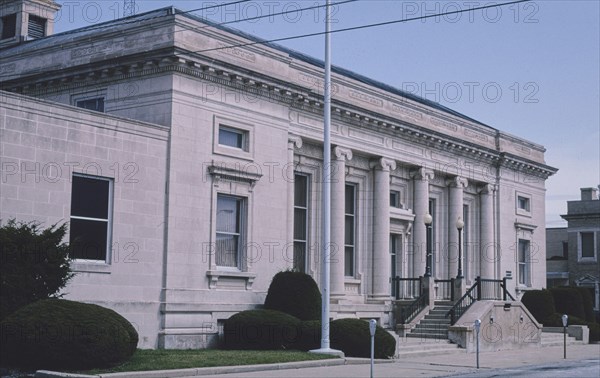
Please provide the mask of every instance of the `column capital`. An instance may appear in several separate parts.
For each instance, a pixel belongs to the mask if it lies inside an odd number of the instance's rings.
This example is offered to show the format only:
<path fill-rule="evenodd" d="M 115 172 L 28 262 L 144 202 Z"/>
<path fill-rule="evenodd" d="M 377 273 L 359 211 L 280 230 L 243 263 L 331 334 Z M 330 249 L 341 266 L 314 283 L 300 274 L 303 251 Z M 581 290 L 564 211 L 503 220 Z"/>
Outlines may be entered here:
<path fill-rule="evenodd" d="M 414 180 L 419 180 L 428 181 L 433 179 L 435 175 L 433 170 L 431 169 L 426 168 L 422 167 L 411 172 L 410 175 Z"/>
<path fill-rule="evenodd" d="M 288 134 L 288 149 L 301 148 L 303 144 L 302 138 L 298 136 L 290 134 L 289 136 Z"/>
<path fill-rule="evenodd" d="M 352 150 L 351 149 L 338 146 L 337 146 L 333 148 L 333 152 L 336 160 L 340 160 L 344 161 L 347 160 L 351 160 L 353 156 Z"/>
<path fill-rule="evenodd" d="M 463 189 L 467 187 L 468 185 L 468 179 L 464 178 L 464 177 L 457 176 L 446 180 L 446 185 L 450 187 L 453 187 Z"/>
<path fill-rule="evenodd" d="M 496 190 L 495 186 L 494 184 L 486 183 L 479 186 L 477 191 L 481 194 L 492 194 L 492 192 Z"/>
<path fill-rule="evenodd" d="M 387 172 L 395 170 L 397 166 L 395 160 L 382 157 L 377 159 L 371 160 L 370 164 L 370 168 L 378 169 L 383 171 L 387 171 Z"/>

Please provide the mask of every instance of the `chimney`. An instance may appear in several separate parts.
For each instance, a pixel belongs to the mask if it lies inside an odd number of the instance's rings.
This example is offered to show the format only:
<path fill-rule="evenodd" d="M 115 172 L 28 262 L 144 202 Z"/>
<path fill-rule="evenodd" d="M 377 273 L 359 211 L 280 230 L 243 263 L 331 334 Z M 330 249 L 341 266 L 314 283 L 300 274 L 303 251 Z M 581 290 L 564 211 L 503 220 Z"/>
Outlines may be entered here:
<path fill-rule="evenodd" d="M 581 193 L 581 200 L 584 201 L 594 200 L 598 200 L 598 188 L 591 187 L 589 188 L 582 188 L 580 189 Z"/>
<path fill-rule="evenodd" d="M 0 48 L 3 48 L 15 45 L 25 41 L 41 38 L 52 35 L 54 28 L 54 21 L 57 13 L 61 6 L 53 0 L 5 0 L 0 3 Z"/>

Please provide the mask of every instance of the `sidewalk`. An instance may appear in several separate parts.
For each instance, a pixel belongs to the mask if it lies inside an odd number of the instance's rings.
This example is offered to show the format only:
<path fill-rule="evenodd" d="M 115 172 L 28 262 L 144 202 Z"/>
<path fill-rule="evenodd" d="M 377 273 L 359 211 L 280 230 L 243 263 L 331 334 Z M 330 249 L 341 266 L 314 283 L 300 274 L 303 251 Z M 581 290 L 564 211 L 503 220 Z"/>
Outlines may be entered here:
<path fill-rule="evenodd" d="M 390 363 L 375 364 L 374 371 L 374 377 L 440 377 L 458 374 L 472 373 L 476 371 L 476 354 L 459 353 L 461 354 L 442 355 L 423 357 L 412 357 Z M 552 363 L 560 363 L 563 359 L 563 348 L 556 346 L 536 349 L 514 350 L 480 353 L 480 370 L 521 367 L 528 365 L 538 365 Z M 364 360 L 365 364 L 360 365 L 350 364 L 335 366 L 269 371 L 261 371 L 218 375 L 219 378 L 234 377 L 270 377 L 301 378 L 308 377 L 312 378 L 327 377 L 369 377 L 370 369 L 369 360 Z M 600 344 L 572 345 L 567 347 L 567 361 L 574 361 L 588 359 L 597 359 L 600 373 Z"/>
<path fill-rule="evenodd" d="M 151 377 L 156 378 L 171 377 L 188 378 L 200 376 L 214 376 L 219 378 L 236 377 L 252 377 L 263 378 L 274 377 L 297 378 L 370 377 L 370 359 L 347 358 L 345 359 L 309 361 L 277 364 L 213 368 L 186 369 L 161 371 L 103 374 L 95 377 L 118 378 L 143 378 Z M 441 377 L 476 372 L 476 354 L 456 353 L 422 357 L 416 356 L 406 357 L 396 360 L 378 360 L 374 368 L 374 377 Z M 562 345 L 535 349 L 512 350 L 480 353 L 480 371 L 495 369 L 517 368 L 525 366 L 559 363 L 564 362 Z M 567 361 L 598 360 L 598 373 L 596 377 L 600 376 L 600 344 L 580 344 L 567 346 Z M 71 374 L 36 374 L 36 377 L 79 377 Z"/>

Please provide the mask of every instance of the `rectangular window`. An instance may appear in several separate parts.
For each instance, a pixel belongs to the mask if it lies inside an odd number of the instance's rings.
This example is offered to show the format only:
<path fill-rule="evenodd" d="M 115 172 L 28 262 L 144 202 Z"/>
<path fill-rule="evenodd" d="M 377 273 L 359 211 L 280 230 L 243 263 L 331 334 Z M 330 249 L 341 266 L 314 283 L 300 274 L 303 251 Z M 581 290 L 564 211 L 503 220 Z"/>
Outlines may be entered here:
<path fill-rule="evenodd" d="M 93 98 L 78 100 L 76 100 L 76 105 L 77 107 L 100 112 L 104 112 L 104 97 L 96 97 L 98 98 Z"/>
<path fill-rule="evenodd" d="M 531 286 L 530 273 L 530 240 L 519 239 L 518 244 L 518 284 L 525 286 Z"/>
<path fill-rule="evenodd" d="M 71 201 L 70 238 L 71 258 L 76 259 L 103 261 L 107 261 L 111 226 L 111 205 L 112 180 L 93 176 L 73 175 Z"/>
<path fill-rule="evenodd" d="M 530 198 L 529 198 L 522 196 L 517 196 L 517 205 L 518 209 L 526 211 L 526 212 L 530 212 Z"/>
<path fill-rule="evenodd" d="M 580 232 L 581 254 L 581 258 L 595 258 L 594 243 L 594 232 Z"/>
<path fill-rule="evenodd" d="M 306 272 L 307 253 L 308 241 L 308 205 L 309 183 L 308 176 L 300 174 L 295 174 L 294 183 L 294 247 L 293 266 L 295 270 L 302 272 Z"/>
<path fill-rule="evenodd" d="M 47 19 L 36 16 L 29 14 L 28 33 L 28 37 L 34 39 L 43 38 L 46 34 L 46 25 Z"/>
<path fill-rule="evenodd" d="M 391 277 L 393 278 L 399 275 L 398 268 L 398 259 L 401 254 L 401 235 L 395 234 L 390 234 L 390 245 L 391 271 Z M 391 283 L 391 295 L 395 297 L 397 293 L 396 292 L 396 286 L 392 280 Z"/>
<path fill-rule="evenodd" d="M 563 241 L 562 244 L 562 250 L 563 258 L 564 260 L 568 260 L 568 243 L 567 241 Z"/>
<path fill-rule="evenodd" d="M 245 218 L 245 199 L 240 197 L 218 194 L 217 199 L 216 230 L 216 249 L 215 253 L 216 265 L 222 267 L 241 268 L 241 254 L 244 236 L 243 225 Z"/>
<path fill-rule="evenodd" d="M 431 230 L 431 240 L 429 241 L 431 245 L 427 247 L 430 248 L 431 258 L 431 273 L 433 277 L 435 277 L 436 271 L 436 220 L 437 222 L 436 215 L 436 199 L 430 199 L 428 206 L 429 213 L 432 217 Z"/>
<path fill-rule="evenodd" d="M 344 265 L 345 276 L 354 277 L 355 273 L 355 250 L 356 216 L 356 186 L 348 183 L 345 187 L 345 236 L 344 255 L 345 267 Z"/>
<path fill-rule="evenodd" d="M 470 234 L 469 230 L 470 224 L 469 209 L 469 205 L 463 205 L 463 218 L 464 225 L 462 233 L 462 257 L 463 275 L 468 279 L 472 278 L 470 276 L 471 266 L 470 261 L 471 255 L 468 247 Z"/>
<path fill-rule="evenodd" d="M 219 145 L 227 146 L 240 149 L 248 152 L 247 145 L 247 131 L 237 129 L 229 127 L 223 126 L 219 126 L 219 130 L 218 141 Z"/>
<path fill-rule="evenodd" d="M 2 30 L 1 39 L 5 39 L 12 38 L 16 35 L 16 14 L 10 14 L 12 15 L 8 15 L 1 18 L 2 24 Z"/>
<path fill-rule="evenodd" d="M 400 200 L 400 192 L 396 191 L 390 191 L 390 206 L 395 208 L 399 208 L 401 207 Z"/>

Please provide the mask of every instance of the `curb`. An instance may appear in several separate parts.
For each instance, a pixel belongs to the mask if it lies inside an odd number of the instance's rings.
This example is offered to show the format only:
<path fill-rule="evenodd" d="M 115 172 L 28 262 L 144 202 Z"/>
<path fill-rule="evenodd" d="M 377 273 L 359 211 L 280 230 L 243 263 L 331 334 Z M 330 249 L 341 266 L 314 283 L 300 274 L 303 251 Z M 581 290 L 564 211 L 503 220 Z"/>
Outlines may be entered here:
<path fill-rule="evenodd" d="M 214 367 L 145 371 L 110 373 L 91 375 L 68 373 L 43 370 L 36 371 L 35 378 L 143 378 L 171 378 L 191 376 L 200 376 L 233 373 L 241 373 L 248 372 L 306 368 L 313 367 L 335 366 L 349 364 L 362 364 L 369 363 L 370 359 L 354 358 L 339 358 L 335 359 L 331 359 L 282 363 L 271 364 L 249 365 Z M 376 363 L 388 362 L 392 362 L 395 360 L 376 360 Z"/>

